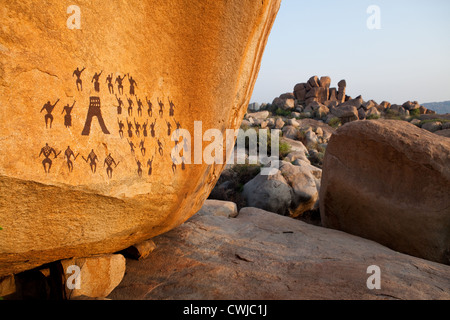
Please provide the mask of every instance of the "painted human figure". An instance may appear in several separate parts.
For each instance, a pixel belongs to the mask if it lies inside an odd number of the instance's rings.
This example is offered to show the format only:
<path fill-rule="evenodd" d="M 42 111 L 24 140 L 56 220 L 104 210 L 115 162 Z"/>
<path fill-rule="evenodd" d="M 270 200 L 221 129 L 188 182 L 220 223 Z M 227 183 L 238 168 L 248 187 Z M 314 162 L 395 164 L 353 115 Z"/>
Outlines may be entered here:
<path fill-rule="evenodd" d="M 176 126 L 177 130 L 181 129 L 181 123 L 178 121 L 174 119 Z"/>
<path fill-rule="evenodd" d="M 94 89 L 96 92 L 100 92 L 100 84 L 99 80 L 101 75 L 103 71 L 102 71 L 98 74 L 99 73 L 95 73 L 91 81 L 91 84 L 93 81 L 94 85 Z"/>
<path fill-rule="evenodd" d="M 106 79 L 106 83 L 108 83 L 108 89 L 110 94 L 114 94 L 114 87 L 112 83 L 113 78 L 113 74 L 112 73 L 108 75 Z"/>
<path fill-rule="evenodd" d="M 144 157 L 146 153 L 145 142 L 145 138 L 143 141 L 142 139 L 139 145 L 141 152 L 141 153 Z"/>
<path fill-rule="evenodd" d="M 59 99 L 52 105 L 49 100 L 45 105 L 44 103 L 44 105 L 40 111 L 42 114 L 42 111 L 46 110 L 47 114 L 44 117 L 45 122 L 46 124 L 46 128 L 50 127 L 51 128 L 52 128 L 52 124 L 54 119 L 52 113 L 57 104 L 60 100 Z"/>
<path fill-rule="evenodd" d="M 118 119 L 119 130 L 119 134 L 122 139 L 123 137 L 124 132 L 123 130 L 125 126 L 123 122 L 123 121 Z"/>
<path fill-rule="evenodd" d="M 173 156 L 172 158 L 172 169 L 173 173 L 177 173 L 176 172 L 177 167 L 176 160 Z"/>
<path fill-rule="evenodd" d="M 148 133 L 147 129 L 148 125 L 148 120 L 142 125 L 143 131 L 143 135 L 144 137 L 148 137 Z"/>
<path fill-rule="evenodd" d="M 159 113 L 160 117 L 163 117 L 164 109 L 164 104 L 162 100 L 159 100 L 159 98 L 157 99 L 159 106 Z"/>
<path fill-rule="evenodd" d="M 118 90 L 119 94 L 123 95 L 123 81 L 126 77 L 126 75 L 125 75 L 122 77 L 119 76 L 121 75 L 118 75 L 115 80 L 115 83 L 118 83 Z"/>
<path fill-rule="evenodd" d="M 141 126 L 137 121 L 136 123 L 136 119 L 134 119 L 135 129 L 135 133 L 137 137 L 140 137 L 140 130 Z"/>
<path fill-rule="evenodd" d="M 132 132 L 133 127 L 132 122 L 129 121 L 127 117 L 127 119 L 128 133 L 128 137 L 131 138 L 133 137 L 133 130 Z"/>
<path fill-rule="evenodd" d="M 175 106 L 173 102 L 173 101 L 170 100 L 170 98 L 168 98 L 170 107 L 169 111 L 169 115 L 172 117 L 174 116 Z"/>
<path fill-rule="evenodd" d="M 128 75 L 130 87 L 130 95 L 135 95 L 135 86 L 137 86 L 137 84 L 135 80 L 134 80 L 132 76 L 130 77 L 129 73 Z"/>
<path fill-rule="evenodd" d="M 133 112 L 133 105 L 134 103 L 132 99 L 127 97 L 128 105 L 129 105 L 128 110 L 128 115 L 131 116 L 132 116 Z"/>
<path fill-rule="evenodd" d="M 131 152 L 132 153 L 134 154 L 135 152 L 135 146 L 133 142 L 127 139 L 128 142 L 130 146 Z"/>
<path fill-rule="evenodd" d="M 158 150 L 160 155 L 163 156 L 163 146 L 162 142 L 158 139 L 157 144 L 158 142 Z"/>
<path fill-rule="evenodd" d="M 59 154 L 56 154 L 56 153 L 55 149 L 49 146 L 47 142 L 46 145 L 42 148 L 40 152 L 39 157 L 42 155 L 44 156 L 44 161 L 43 159 L 42 164 L 44 168 L 45 173 L 50 173 L 50 170 L 52 166 L 52 161 L 50 158 L 50 157 L 53 153 L 55 159 L 57 158 Z"/>
<path fill-rule="evenodd" d="M 137 169 L 138 175 L 140 177 L 142 177 L 142 164 L 139 159 L 138 161 L 137 159 L 136 163 L 138 167 L 138 171 Z"/>
<path fill-rule="evenodd" d="M 72 120 L 71 113 L 73 109 L 75 104 L 76 104 L 76 101 L 74 101 L 73 105 L 70 107 L 68 103 L 63 109 L 63 110 L 61 114 L 63 114 L 65 111 L 66 115 L 64 117 L 64 125 L 67 127 L 65 128 L 70 128 L 72 125 Z"/>
<path fill-rule="evenodd" d="M 151 101 L 146 97 L 146 101 L 148 106 L 148 110 L 147 110 L 149 118 L 150 117 L 154 116 L 153 115 L 153 105 Z"/>
<path fill-rule="evenodd" d="M 171 136 L 172 124 L 170 122 L 166 121 L 167 127 L 168 127 L 168 131 L 166 132 L 168 132 L 168 136 Z"/>
<path fill-rule="evenodd" d="M 154 122 L 150 124 L 151 134 L 151 135 L 154 139 L 156 136 L 155 128 L 156 124 L 156 119 Z"/>
<path fill-rule="evenodd" d="M 138 115 L 138 116 L 142 116 L 142 112 L 143 104 L 140 98 L 139 100 L 136 95 L 136 100 L 138 107 L 138 111 L 137 109 Z"/>
<path fill-rule="evenodd" d="M 98 158 L 93 149 L 92 149 L 90 153 L 87 158 L 82 157 L 85 161 L 87 163 L 89 162 L 90 167 L 92 172 L 95 173 L 96 171 L 97 166 Z"/>
<path fill-rule="evenodd" d="M 149 168 L 148 173 L 149 176 L 153 175 L 152 174 L 152 169 L 154 157 L 153 156 L 151 160 L 149 159 L 147 163 L 147 167 Z"/>
<path fill-rule="evenodd" d="M 124 106 L 124 104 L 121 98 L 119 96 L 118 98 L 116 94 L 115 96 L 117 101 L 119 105 L 117 107 L 117 111 L 118 115 L 121 115 L 122 114 L 122 110 Z"/>
<path fill-rule="evenodd" d="M 79 155 L 78 153 L 76 157 L 74 153 L 71 149 L 69 145 L 64 154 L 65 159 L 67 162 L 68 168 L 70 173 L 71 172 L 73 171 L 73 162 L 72 163 L 71 157 L 75 158 L 74 159 L 73 161 L 77 161 L 75 160 L 77 159 Z"/>
<path fill-rule="evenodd" d="M 110 153 L 105 160 L 104 163 L 104 167 L 107 166 L 106 171 L 109 179 L 113 178 L 112 177 L 113 171 L 112 165 L 114 164 L 116 168 L 117 167 L 119 163 L 116 163 L 116 162 L 113 157 L 112 157 Z"/>
<path fill-rule="evenodd" d="M 84 66 L 82 70 L 79 70 L 78 66 L 76 70 L 74 70 L 72 77 L 75 76 L 77 77 L 76 82 L 76 84 L 78 91 L 82 91 L 82 84 L 81 75 L 86 68 Z"/>

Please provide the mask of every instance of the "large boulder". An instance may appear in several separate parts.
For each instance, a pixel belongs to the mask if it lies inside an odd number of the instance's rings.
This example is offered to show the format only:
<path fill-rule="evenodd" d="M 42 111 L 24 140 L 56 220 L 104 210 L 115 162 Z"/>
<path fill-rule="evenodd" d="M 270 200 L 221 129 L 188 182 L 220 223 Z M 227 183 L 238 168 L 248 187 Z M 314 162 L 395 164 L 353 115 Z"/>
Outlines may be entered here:
<path fill-rule="evenodd" d="M 295 96 L 294 93 L 289 92 L 287 93 L 282 94 L 278 97 L 280 97 L 280 99 L 284 99 L 285 100 L 290 99 L 295 100 Z"/>
<path fill-rule="evenodd" d="M 295 100 L 292 98 L 284 98 L 278 97 L 273 100 L 272 105 L 273 105 L 277 108 L 279 108 L 283 110 L 291 110 L 295 108 Z"/>
<path fill-rule="evenodd" d="M 62 280 L 66 293 L 67 299 L 73 299 L 82 296 L 93 298 L 106 298 L 120 283 L 124 277 L 126 266 L 126 261 L 123 255 L 119 254 L 102 255 L 85 258 L 66 259 L 60 262 L 60 267 L 63 272 Z"/>
<path fill-rule="evenodd" d="M 428 109 L 423 106 L 420 106 L 419 108 L 419 112 L 421 115 L 426 114 L 427 114 Z"/>
<path fill-rule="evenodd" d="M 305 152 L 295 151 L 290 153 L 284 158 L 284 161 L 291 163 L 293 163 L 298 160 L 299 160 L 308 164 L 310 164 L 310 162 Z"/>
<path fill-rule="evenodd" d="M 320 181 L 322 174 L 322 170 L 313 166 L 309 162 L 300 161 L 295 165 L 283 161 L 280 166 L 280 170 L 283 176 L 292 189 L 292 199 L 289 211 L 289 215 L 295 218 L 300 216 L 307 211 L 311 210 L 318 206 L 317 202 L 319 197 Z"/>
<path fill-rule="evenodd" d="M 224 201 L 214 200 L 206 200 L 200 211 L 196 214 L 203 215 L 209 215 L 209 214 L 218 216 L 222 216 L 228 218 L 233 218 L 237 217 L 238 213 L 238 209 L 236 203 Z"/>
<path fill-rule="evenodd" d="M 428 132 L 406 122 L 400 121 L 377 120 L 356 122 L 343 126 L 332 137 L 328 146 L 323 167 L 323 176 L 320 194 L 320 209 L 323 225 L 373 240 L 400 252 L 450 265 L 450 198 L 448 194 L 450 187 L 450 140 Z"/>
<path fill-rule="evenodd" d="M 308 149 L 314 149 L 318 146 L 317 145 L 319 142 L 318 138 L 315 132 L 311 130 L 307 130 L 309 131 L 306 131 L 304 141 L 305 139 L 305 144 Z"/>
<path fill-rule="evenodd" d="M 306 103 L 308 104 L 313 101 L 318 101 L 319 97 L 321 91 L 319 87 L 312 87 L 306 94 Z"/>
<path fill-rule="evenodd" d="M 329 138 L 335 131 L 335 129 L 326 124 L 326 123 L 312 119 L 303 119 L 298 121 L 300 126 L 299 127 L 301 130 L 306 131 L 310 128 L 312 128 L 315 132 L 319 128 L 323 129 L 322 130 L 323 136 Z"/>
<path fill-rule="evenodd" d="M 302 101 L 306 100 L 306 83 L 298 83 L 294 88 L 294 94 L 296 99 L 300 101 Z"/>
<path fill-rule="evenodd" d="M 328 96 L 329 101 L 332 101 L 337 102 L 337 98 L 338 94 L 337 89 L 334 87 L 329 89 L 329 98 Z"/>
<path fill-rule="evenodd" d="M 374 242 L 334 230 L 322 228 L 255 208 L 243 208 L 236 219 L 213 215 L 196 215 L 183 225 L 154 239 L 158 247 L 148 260 L 140 262 L 131 260 L 127 261 L 127 272 L 122 282 L 108 298 L 115 300 L 320 300 L 450 300 L 449 266 L 427 261 L 396 252 Z M 369 290 L 366 285 L 372 274 L 368 273 L 368 268 L 373 265 L 380 266 L 382 287 L 378 290 Z"/>
<path fill-rule="evenodd" d="M 306 148 L 302 142 L 291 139 L 283 136 L 280 140 L 280 143 L 285 143 L 289 145 L 292 152 L 299 152 L 308 153 L 308 149 Z"/>
<path fill-rule="evenodd" d="M 295 109 L 295 100 L 292 98 L 287 98 L 289 99 L 285 99 L 285 104 L 284 102 L 283 109 L 286 110 L 291 110 Z"/>
<path fill-rule="evenodd" d="M 412 101 L 408 101 L 406 102 L 401 106 L 404 108 L 404 109 L 409 111 L 413 110 L 420 109 L 420 105 L 417 101 L 411 102 Z"/>
<path fill-rule="evenodd" d="M 376 108 L 378 109 L 379 107 L 377 103 L 373 100 L 369 100 L 368 102 L 363 103 L 362 107 L 363 107 L 365 111 L 366 111 L 372 108 Z"/>
<path fill-rule="evenodd" d="M 227 129 L 238 129 L 248 106 L 270 30 L 280 5 L 280 0 L 258 1 L 158 1 L 154 0 L 132 1 L 112 0 L 90 4 L 79 1 L 78 8 L 81 15 L 81 30 L 68 28 L 66 21 L 76 22 L 78 10 L 71 10 L 72 15 L 66 14 L 68 2 L 60 0 L 40 2 L 29 0 L 19 2 L 4 2 L 0 11 L 2 30 L 0 34 L 0 106 L 0 226 L 0 276 L 23 271 L 55 260 L 116 252 L 167 231 L 181 224 L 198 211 L 217 181 L 225 164 L 191 164 L 172 160 L 171 153 L 176 143 L 170 135 L 180 126 L 194 136 L 194 121 L 202 121 L 200 133 L 217 128 L 224 134 Z"/>
<path fill-rule="evenodd" d="M 379 112 L 377 108 L 373 108 L 369 109 L 366 113 L 366 117 L 372 117 L 379 118 L 381 116 L 381 112 Z"/>
<path fill-rule="evenodd" d="M 351 99 L 345 102 L 338 107 L 350 106 L 353 106 L 357 108 L 358 109 L 365 106 L 366 104 L 362 98 L 361 96 L 356 97 L 358 98 L 352 99 Z"/>
<path fill-rule="evenodd" d="M 322 76 L 324 77 L 321 77 L 319 81 L 320 87 L 326 88 L 329 89 L 331 84 L 331 78 L 327 76 Z"/>
<path fill-rule="evenodd" d="M 265 120 L 270 116 L 270 112 L 268 111 L 261 111 L 259 112 L 255 112 L 246 114 L 246 118 L 248 119 L 252 118 L 260 120 Z"/>
<path fill-rule="evenodd" d="M 247 206 L 258 208 L 282 215 L 286 215 L 287 214 L 292 201 L 291 188 L 279 169 L 276 174 L 270 175 L 263 175 L 259 174 L 253 179 L 244 185 L 243 195 L 246 201 Z"/>
<path fill-rule="evenodd" d="M 439 121 L 433 121 L 431 122 L 427 122 L 423 124 L 421 128 L 428 131 L 433 132 L 434 132 L 438 131 L 442 129 L 442 123 Z"/>
<path fill-rule="evenodd" d="M 282 129 L 285 125 L 286 124 L 281 118 L 277 118 L 279 119 L 276 119 L 275 124 L 275 128 L 278 129 Z"/>
<path fill-rule="evenodd" d="M 324 105 L 321 105 L 320 107 L 315 110 L 315 117 L 320 119 L 325 118 L 330 113 L 329 108 Z"/>
<path fill-rule="evenodd" d="M 247 206 L 258 208 L 283 215 L 289 215 L 293 217 L 297 217 L 308 211 L 319 207 L 317 202 L 319 194 L 321 174 L 321 169 L 314 167 L 308 162 L 300 160 L 297 166 L 285 161 L 280 161 L 279 166 L 279 170 L 273 176 L 264 176 L 260 174 L 245 185 L 243 195 L 246 201 Z"/>
<path fill-rule="evenodd" d="M 366 118 L 366 110 L 365 112 L 364 108 L 360 108 L 359 110 L 358 108 L 358 114 L 359 120 L 365 120 Z"/>
<path fill-rule="evenodd" d="M 437 135 L 444 137 L 450 138 L 450 129 L 444 129 L 446 130 L 442 130 L 434 132 Z"/>
<path fill-rule="evenodd" d="M 331 112 L 336 117 L 340 118 L 342 123 L 345 123 L 354 121 L 359 120 L 358 110 L 355 106 L 351 105 L 346 105 L 342 104 L 336 108 L 332 109 Z"/>
<path fill-rule="evenodd" d="M 16 286 L 15 279 L 14 275 L 8 275 L 10 276 L 0 277 L 0 297 L 4 297 L 5 296 L 10 295 L 16 292 Z"/>
<path fill-rule="evenodd" d="M 313 88 L 316 88 L 320 86 L 319 83 L 319 78 L 317 76 L 313 76 L 308 80 L 308 84 Z"/>
<path fill-rule="evenodd" d="M 385 112 L 387 110 L 391 108 L 391 103 L 387 102 L 388 101 L 383 101 L 381 104 L 377 105 L 377 109 L 381 112 Z"/>
<path fill-rule="evenodd" d="M 341 80 L 338 84 L 338 93 L 337 100 L 340 104 L 341 103 L 345 102 L 346 96 L 346 85 L 347 85 L 345 80 Z"/>
<path fill-rule="evenodd" d="M 293 140 L 297 139 L 299 136 L 299 131 L 296 126 L 288 125 L 282 128 L 283 136 L 284 137 Z"/>

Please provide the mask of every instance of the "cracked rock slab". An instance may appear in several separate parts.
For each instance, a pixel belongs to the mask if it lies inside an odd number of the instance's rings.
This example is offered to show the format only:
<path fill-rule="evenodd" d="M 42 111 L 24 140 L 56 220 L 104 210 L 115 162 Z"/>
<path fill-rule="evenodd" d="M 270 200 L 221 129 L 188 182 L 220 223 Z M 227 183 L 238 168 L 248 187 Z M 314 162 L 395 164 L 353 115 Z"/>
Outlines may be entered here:
<path fill-rule="evenodd" d="M 114 300 L 159 300 L 164 299 L 187 300 L 258 300 L 361 299 L 450 299 L 450 267 L 395 252 L 377 243 L 338 231 L 309 225 L 297 220 L 253 208 L 243 208 L 235 219 L 208 214 L 196 215 L 183 225 L 154 239 L 158 247 L 146 261 L 127 261 L 127 272 L 122 282 L 109 297 Z M 381 271 L 381 290 L 371 290 L 367 289 L 367 268 L 373 265 L 379 266 Z"/>

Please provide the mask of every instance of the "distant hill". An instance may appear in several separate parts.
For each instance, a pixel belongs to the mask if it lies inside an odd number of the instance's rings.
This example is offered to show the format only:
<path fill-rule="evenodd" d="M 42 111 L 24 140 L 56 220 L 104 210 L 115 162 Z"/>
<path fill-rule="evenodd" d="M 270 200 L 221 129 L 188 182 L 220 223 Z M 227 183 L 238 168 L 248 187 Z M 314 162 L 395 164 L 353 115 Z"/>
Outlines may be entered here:
<path fill-rule="evenodd" d="M 430 109 L 437 112 L 439 114 L 443 114 L 450 113 L 450 101 L 446 101 L 442 102 L 437 102 L 427 103 L 421 104 L 428 109 Z"/>

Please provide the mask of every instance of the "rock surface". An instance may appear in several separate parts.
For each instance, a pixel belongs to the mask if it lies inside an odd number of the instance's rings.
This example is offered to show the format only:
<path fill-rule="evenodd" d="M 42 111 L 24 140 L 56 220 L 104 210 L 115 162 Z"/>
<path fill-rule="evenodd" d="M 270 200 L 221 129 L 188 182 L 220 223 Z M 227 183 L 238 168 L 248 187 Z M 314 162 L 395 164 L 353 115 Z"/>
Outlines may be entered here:
<path fill-rule="evenodd" d="M 123 255 L 116 254 L 114 255 L 108 255 L 96 256 L 88 258 L 72 259 L 64 260 L 60 262 L 62 268 L 65 272 L 63 282 L 67 299 L 73 299 L 77 297 L 84 296 L 92 298 L 105 298 L 119 285 L 125 275 L 126 261 Z M 76 285 L 76 278 L 77 274 L 79 278 L 79 287 L 71 288 L 67 285 L 67 282 L 72 282 L 72 285 Z M 80 272 L 78 274 L 73 270 L 69 268 L 72 266 L 76 266 L 80 268 Z"/>
<path fill-rule="evenodd" d="M 321 174 L 321 169 L 313 166 L 307 161 L 297 158 L 296 166 L 283 160 L 279 162 L 279 169 L 277 173 L 270 176 L 266 176 L 259 174 L 253 179 L 244 185 L 244 190 L 243 195 L 248 206 L 257 208 L 283 215 L 289 215 L 296 218 L 305 212 L 313 209 L 318 206 L 317 202 L 319 194 Z M 293 157 L 292 152 L 289 156 Z M 288 155 L 287 159 L 291 160 Z"/>
<path fill-rule="evenodd" d="M 7 276 L 0 278 L 0 297 L 3 297 L 12 294 L 16 291 L 16 287 L 14 275 L 10 275 L 8 276 Z"/>
<path fill-rule="evenodd" d="M 200 211 L 196 213 L 201 215 L 206 214 L 220 216 L 228 218 L 233 218 L 237 217 L 238 213 L 238 209 L 236 204 L 232 202 L 223 201 L 215 200 L 206 200 Z"/>
<path fill-rule="evenodd" d="M 243 195 L 248 206 L 259 208 L 282 215 L 286 215 L 287 214 L 292 201 L 292 189 L 284 177 L 281 171 L 279 169 L 277 173 L 269 176 L 259 174 L 253 179 L 244 185 Z"/>
<path fill-rule="evenodd" d="M 147 240 L 134 245 L 124 250 L 124 255 L 125 255 L 132 258 L 136 260 L 141 260 L 145 259 L 153 252 L 156 247 L 155 243 L 151 240 Z"/>
<path fill-rule="evenodd" d="M 322 172 L 322 170 L 312 166 L 309 162 L 297 162 L 296 165 L 282 161 L 280 167 L 280 171 L 293 191 L 291 192 L 292 198 L 289 213 L 290 216 L 295 218 L 300 216 L 307 211 L 314 209 L 319 198 L 320 183 Z"/>
<path fill-rule="evenodd" d="M 288 300 L 315 299 L 450 299 L 450 267 L 395 252 L 374 242 L 333 230 L 316 227 L 290 218 L 252 208 L 244 208 L 236 219 L 228 219 L 224 217 L 211 215 L 197 215 L 181 226 L 154 239 L 158 246 L 149 259 L 141 262 L 131 260 L 127 262 L 127 273 L 122 282 L 108 298 L 115 300 Z M 369 275 L 367 270 L 372 264 L 381 268 L 381 290 L 369 290 L 366 285 Z"/>
<path fill-rule="evenodd" d="M 348 124 L 339 129 L 332 137 L 328 146 L 323 168 L 323 176 L 320 197 L 320 208 L 323 225 L 376 241 L 397 251 L 441 263 L 450 264 L 450 199 L 449 195 L 450 185 L 450 140 L 431 133 L 406 122 L 398 121 L 378 120 L 380 121 L 364 121 Z"/>
<path fill-rule="evenodd" d="M 2 3 L 0 43 L 0 151 L 0 219 L 3 229 L 0 233 L 0 276 L 23 271 L 59 259 L 114 252 L 167 231 L 181 224 L 198 211 L 219 177 L 224 165 L 173 165 L 171 150 L 176 146 L 170 135 L 179 125 L 193 135 L 194 121 L 202 121 L 202 133 L 209 129 L 237 129 L 246 111 L 270 30 L 280 5 L 280 0 L 258 1 L 218 1 L 198 2 L 149 0 L 134 2 L 115 0 L 93 4 L 80 1 L 81 30 L 67 28 L 67 2 L 61 0 L 49 2 L 25 1 Z"/>
<path fill-rule="evenodd" d="M 446 130 L 442 130 L 435 132 L 435 134 L 441 136 L 445 137 L 450 138 L 450 129 L 444 129 Z"/>

